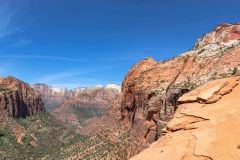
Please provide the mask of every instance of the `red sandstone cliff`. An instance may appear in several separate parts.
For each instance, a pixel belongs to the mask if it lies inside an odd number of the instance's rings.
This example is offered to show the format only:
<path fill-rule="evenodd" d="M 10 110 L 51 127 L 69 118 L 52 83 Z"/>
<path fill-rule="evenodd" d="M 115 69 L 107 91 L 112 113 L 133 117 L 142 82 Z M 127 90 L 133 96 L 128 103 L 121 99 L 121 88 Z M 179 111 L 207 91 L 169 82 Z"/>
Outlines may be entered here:
<path fill-rule="evenodd" d="M 37 112 L 42 112 L 46 109 L 44 109 L 44 105 L 40 95 L 36 94 L 34 90 L 26 83 L 15 78 L 10 76 L 11 77 L 4 78 L 0 78 L 0 112 L 9 116 L 16 118 L 24 117 L 32 115 Z"/>

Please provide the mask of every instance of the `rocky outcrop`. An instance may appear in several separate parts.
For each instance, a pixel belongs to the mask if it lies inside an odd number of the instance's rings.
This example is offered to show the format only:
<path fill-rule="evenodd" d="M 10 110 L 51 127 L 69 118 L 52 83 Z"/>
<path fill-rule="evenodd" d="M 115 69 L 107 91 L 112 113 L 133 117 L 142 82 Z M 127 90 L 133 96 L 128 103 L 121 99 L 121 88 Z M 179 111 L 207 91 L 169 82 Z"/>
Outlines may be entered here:
<path fill-rule="evenodd" d="M 179 99 L 179 106 L 171 121 L 167 123 L 167 127 L 163 130 L 164 136 L 150 146 L 150 147 L 131 159 L 132 160 L 145 160 L 149 159 L 154 160 L 198 160 L 218 160 L 222 159 L 227 160 L 239 160 L 239 155 L 240 141 L 238 137 L 240 132 L 240 119 L 239 115 L 240 113 L 240 88 L 239 81 L 240 77 L 231 77 L 212 81 L 201 86 L 192 91 L 185 94 Z"/>
<path fill-rule="evenodd" d="M 16 118 L 24 117 L 32 115 L 35 113 L 44 111 L 44 104 L 40 96 L 41 95 L 36 94 L 34 90 L 27 84 L 26 83 L 15 78 L 10 76 L 11 77 L 4 78 L 0 78 L 0 113 L 3 115 L 7 115 Z"/>
<path fill-rule="evenodd" d="M 214 47 L 211 49 L 214 49 L 222 47 L 228 47 L 235 44 L 240 38 L 240 23 L 233 24 L 227 23 L 223 23 L 216 27 L 214 30 L 199 38 L 197 42 L 194 46 L 194 49 L 203 48 L 207 46 L 210 47 L 208 46 Z"/>
<path fill-rule="evenodd" d="M 131 126 L 132 143 L 131 156 L 137 153 L 159 138 L 162 134 L 161 130 L 172 117 L 179 104 L 178 98 L 184 94 L 203 84 L 212 80 L 231 76 L 239 74 L 240 64 L 240 35 L 239 30 L 240 24 L 223 24 L 218 26 L 212 31 L 201 37 L 195 45 L 193 49 L 169 60 L 157 62 L 151 58 L 144 59 L 132 67 L 125 78 L 122 87 L 122 98 L 121 105 L 122 119 Z M 215 101 L 216 99 L 211 100 Z"/>

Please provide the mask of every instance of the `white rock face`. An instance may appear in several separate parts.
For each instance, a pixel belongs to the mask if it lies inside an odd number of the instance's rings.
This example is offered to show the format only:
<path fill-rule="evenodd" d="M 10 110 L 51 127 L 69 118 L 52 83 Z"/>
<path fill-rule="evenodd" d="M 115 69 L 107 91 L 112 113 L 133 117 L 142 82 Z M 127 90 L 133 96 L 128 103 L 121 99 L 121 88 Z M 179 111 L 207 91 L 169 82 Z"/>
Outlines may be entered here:
<path fill-rule="evenodd" d="M 240 44 L 240 25 L 239 23 L 233 24 L 228 23 L 224 23 L 219 25 L 210 32 L 205 34 L 201 37 L 198 40 L 195 44 L 193 48 L 193 51 L 201 57 L 212 56 L 218 54 L 220 54 L 225 51 L 235 47 L 236 46 Z"/>
<path fill-rule="evenodd" d="M 99 84 L 94 87 L 98 88 L 102 88 L 103 86 Z M 90 88 L 91 88 L 91 87 L 90 86 Z"/>
<path fill-rule="evenodd" d="M 114 83 L 110 84 L 109 84 L 105 86 L 105 88 L 112 89 L 114 89 L 118 91 L 119 92 L 121 92 L 121 86 L 117 84 L 112 84 Z"/>
<path fill-rule="evenodd" d="M 52 90 L 57 93 L 65 92 L 67 89 L 65 88 L 51 87 L 51 91 Z"/>
<path fill-rule="evenodd" d="M 121 91 L 121 86 L 117 84 L 111 83 L 112 84 L 108 84 L 105 86 L 101 85 L 97 85 L 93 87 L 79 87 L 72 89 L 70 89 L 62 87 L 58 87 L 48 86 L 49 90 L 50 91 L 54 93 L 60 93 L 64 94 L 65 92 L 72 91 L 78 93 L 83 91 L 87 89 L 102 88 L 108 89 L 112 89 L 117 91 L 119 94 Z"/>
<path fill-rule="evenodd" d="M 86 87 L 79 87 L 72 90 L 75 92 L 81 92 L 87 89 Z"/>
<path fill-rule="evenodd" d="M 203 47 L 196 50 L 195 51 L 198 55 L 202 57 L 211 56 L 218 54 L 220 54 L 220 53 L 225 51 L 230 48 L 232 48 L 240 44 L 240 40 L 233 40 L 225 43 L 224 42 L 218 43 L 214 43 L 208 44 Z"/>

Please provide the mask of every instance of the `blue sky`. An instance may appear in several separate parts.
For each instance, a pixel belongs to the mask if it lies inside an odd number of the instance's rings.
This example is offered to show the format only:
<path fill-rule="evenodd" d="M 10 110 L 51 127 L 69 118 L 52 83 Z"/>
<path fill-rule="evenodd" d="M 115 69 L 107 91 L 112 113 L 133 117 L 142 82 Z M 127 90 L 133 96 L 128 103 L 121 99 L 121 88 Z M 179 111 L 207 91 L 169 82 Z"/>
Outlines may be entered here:
<path fill-rule="evenodd" d="M 223 22 L 236 22 L 240 21 L 240 0 L 203 0 L 199 1 L 191 0 L 172 0 L 168 1 L 164 0 L 0 0 L 0 76 L 12 75 L 29 83 L 46 83 L 51 85 L 71 87 L 82 86 L 90 86 L 99 84 L 116 83 L 121 83 L 125 75 L 132 65 L 138 61 L 148 56 L 152 56 L 157 60 L 161 60 L 169 58 L 179 54 L 191 48 L 195 42 L 202 34 L 211 30 L 217 25 Z"/>

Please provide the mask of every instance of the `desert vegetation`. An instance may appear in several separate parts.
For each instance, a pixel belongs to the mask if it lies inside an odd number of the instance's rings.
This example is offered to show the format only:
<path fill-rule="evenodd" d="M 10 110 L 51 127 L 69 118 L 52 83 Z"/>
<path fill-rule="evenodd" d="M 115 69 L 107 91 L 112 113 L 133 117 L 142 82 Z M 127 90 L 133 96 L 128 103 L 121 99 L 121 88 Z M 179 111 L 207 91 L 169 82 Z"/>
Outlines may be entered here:
<path fill-rule="evenodd" d="M 23 160 L 28 159 L 32 160 L 39 159 L 69 159 L 69 157 L 77 158 L 90 159 L 110 159 L 110 157 L 116 157 L 119 159 L 126 159 L 127 151 L 129 144 L 130 133 L 127 131 L 120 135 L 117 142 L 113 142 L 109 139 L 108 130 L 102 133 L 98 133 L 88 136 L 84 136 L 77 133 L 72 129 L 64 125 L 59 123 L 51 114 L 47 113 L 38 113 L 33 116 L 16 120 L 10 118 L 7 122 L 1 123 L 0 128 L 0 143 L 3 145 L 0 145 L 0 160 L 10 159 L 13 160 Z"/>

